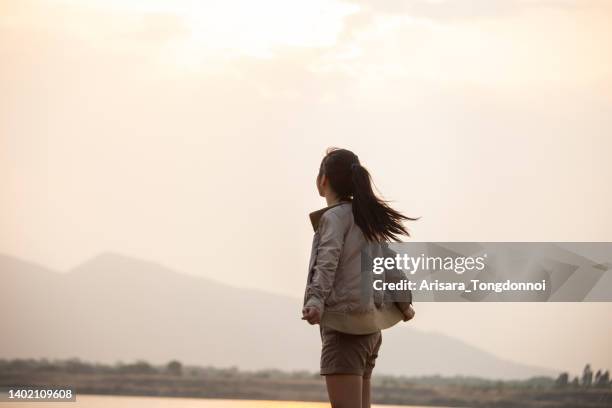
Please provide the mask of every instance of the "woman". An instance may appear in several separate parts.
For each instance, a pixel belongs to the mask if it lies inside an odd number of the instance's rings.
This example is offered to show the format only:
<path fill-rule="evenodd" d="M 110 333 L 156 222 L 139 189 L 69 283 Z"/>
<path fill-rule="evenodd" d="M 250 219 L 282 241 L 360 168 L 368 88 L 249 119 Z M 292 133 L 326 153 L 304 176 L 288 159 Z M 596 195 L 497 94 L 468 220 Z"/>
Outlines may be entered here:
<path fill-rule="evenodd" d="M 382 339 L 380 328 L 385 328 L 402 320 L 407 321 L 415 317 L 411 301 L 395 303 L 397 307 L 387 308 L 370 298 L 363 300 L 363 294 L 360 253 L 367 242 L 383 242 L 397 239 L 401 235 L 409 235 L 402 222 L 415 219 L 407 217 L 391 208 L 374 194 L 369 173 L 360 163 L 357 155 L 348 150 L 331 148 L 322 160 L 316 182 L 319 194 L 326 199 L 328 206 L 309 215 L 315 232 L 304 299 L 303 318 L 311 324 L 319 324 L 322 343 L 321 364 L 321 375 L 325 376 L 329 398 L 333 408 L 359 408 L 370 407 L 370 378 Z"/>

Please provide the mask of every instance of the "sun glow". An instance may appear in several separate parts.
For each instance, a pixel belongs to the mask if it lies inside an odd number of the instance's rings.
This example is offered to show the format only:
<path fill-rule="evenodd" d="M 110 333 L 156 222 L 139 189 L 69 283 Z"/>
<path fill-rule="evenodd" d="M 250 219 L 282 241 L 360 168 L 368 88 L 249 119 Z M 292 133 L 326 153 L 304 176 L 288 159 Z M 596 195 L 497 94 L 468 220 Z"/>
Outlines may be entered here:
<path fill-rule="evenodd" d="M 326 47 L 333 46 L 343 26 L 343 18 L 359 9 L 358 6 L 327 0 L 269 0 L 251 1 L 229 0 L 216 1 L 178 0 L 91 0 L 86 4 L 90 7 L 124 15 L 145 17 L 150 15 L 176 17 L 184 28 L 183 33 L 172 41 L 171 47 L 179 54 L 190 54 L 192 59 L 204 58 L 209 55 L 245 55 L 264 58 L 274 56 L 274 49 L 282 46 Z M 71 2 L 82 6 L 84 2 L 73 0 L 56 0 L 62 3 Z"/>

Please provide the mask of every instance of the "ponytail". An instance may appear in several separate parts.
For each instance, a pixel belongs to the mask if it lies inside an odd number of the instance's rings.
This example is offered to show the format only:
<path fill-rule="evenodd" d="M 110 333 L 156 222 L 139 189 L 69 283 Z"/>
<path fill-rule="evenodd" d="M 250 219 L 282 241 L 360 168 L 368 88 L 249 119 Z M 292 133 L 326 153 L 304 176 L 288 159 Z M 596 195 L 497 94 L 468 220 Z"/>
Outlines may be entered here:
<path fill-rule="evenodd" d="M 340 199 L 352 201 L 352 209 L 355 221 L 368 241 L 385 241 L 390 240 L 399 241 L 400 235 L 411 236 L 402 222 L 409 220 L 413 221 L 418 219 L 408 217 L 393 209 L 383 200 L 374 193 L 370 174 L 366 168 L 361 165 L 357 156 L 348 150 L 331 148 L 321 163 L 320 174 L 325 174 L 330 183 L 331 188 L 337 193 Z"/>

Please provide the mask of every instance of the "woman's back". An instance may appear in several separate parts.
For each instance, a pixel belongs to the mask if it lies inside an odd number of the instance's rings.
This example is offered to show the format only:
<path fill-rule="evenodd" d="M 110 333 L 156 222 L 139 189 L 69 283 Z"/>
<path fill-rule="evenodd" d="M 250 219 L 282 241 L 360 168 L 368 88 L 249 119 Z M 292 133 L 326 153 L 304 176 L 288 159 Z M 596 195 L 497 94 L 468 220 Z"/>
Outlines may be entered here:
<path fill-rule="evenodd" d="M 362 252 L 368 243 L 361 229 L 354 221 L 351 201 L 344 201 L 309 214 L 315 231 L 313 239 L 308 278 L 304 299 L 304 307 L 317 307 L 322 313 L 321 324 L 347 333 L 364 334 L 387 328 L 402 320 L 403 316 L 400 310 L 391 303 L 383 302 L 383 294 L 372 289 L 372 276 L 362 269 Z"/>

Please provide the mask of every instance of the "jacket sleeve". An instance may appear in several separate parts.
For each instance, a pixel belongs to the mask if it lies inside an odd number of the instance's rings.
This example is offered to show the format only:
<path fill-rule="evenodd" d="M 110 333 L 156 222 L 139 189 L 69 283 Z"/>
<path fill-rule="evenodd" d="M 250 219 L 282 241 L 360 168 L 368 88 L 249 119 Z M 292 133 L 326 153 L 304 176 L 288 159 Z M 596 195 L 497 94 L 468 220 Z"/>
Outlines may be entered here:
<path fill-rule="evenodd" d="M 332 289 L 338 264 L 344 241 L 344 229 L 340 219 L 337 215 L 329 212 L 322 215 L 318 228 L 319 238 L 319 242 L 316 249 L 316 258 L 313 267 L 314 269 L 311 281 L 307 284 L 305 307 L 316 307 L 322 315 L 324 311 L 325 301 L 329 295 Z"/>
<path fill-rule="evenodd" d="M 393 291 L 387 292 L 396 305 L 403 313 L 407 311 L 412 304 L 412 293 L 409 289 L 397 292 Z M 385 281 L 392 283 L 399 283 L 404 280 L 409 280 L 409 278 L 405 272 L 396 268 L 385 270 Z M 381 246 L 385 257 L 395 258 L 397 253 L 389 248 L 388 243 L 383 243 Z"/>

